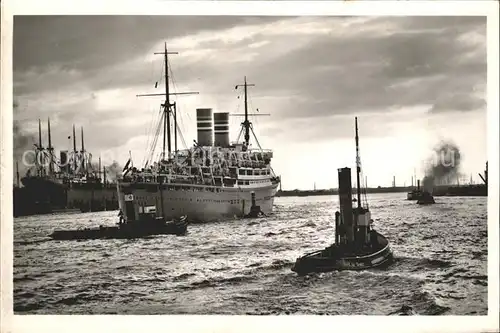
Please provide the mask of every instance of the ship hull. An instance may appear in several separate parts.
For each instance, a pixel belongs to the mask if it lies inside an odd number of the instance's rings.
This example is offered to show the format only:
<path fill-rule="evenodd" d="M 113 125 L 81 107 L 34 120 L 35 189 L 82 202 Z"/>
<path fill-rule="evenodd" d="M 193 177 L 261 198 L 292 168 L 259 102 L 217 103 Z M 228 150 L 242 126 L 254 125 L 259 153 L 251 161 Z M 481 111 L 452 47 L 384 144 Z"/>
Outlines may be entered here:
<path fill-rule="evenodd" d="M 78 208 L 82 212 L 93 212 L 111 210 L 118 210 L 118 204 L 116 185 L 99 186 L 73 186 L 68 192 L 67 199 L 68 197 L 67 204 L 68 208 Z"/>
<path fill-rule="evenodd" d="M 373 249 L 373 252 L 354 255 L 351 253 L 347 254 L 335 244 L 329 248 L 311 253 L 297 259 L 295 264 L 291 269 L 299 275 L 306 275 L 310 273 L 316 273 L 345 270 L 362 270 L 386 266 L 391 263 L 394 257 L 387 238 L 377 232 L 378 247 Z"/>
<path fill-rule="evenodd" d="M 278 187 L 278 182 L 259 187 L 222 187 L 195 185 L 163 185 L 163 190 L 160 195 L 159 184 L 144 184 L 142 185 L 126 183 L 118 185 L 119 206 L 123 213 L 127 211 L 125 196 L 133 201 L 135 215 L 141 207 L 152 206 L 158 207 L 156 212 L 168 220 L 177 218 L 187 214 L 190 223 L 200 223 L 246 216 L 250 212 L 252 205 L 260 206 L 260 210 L 265 214 L 271 213 L 273 209 L 274 198 Z M 252 202 L 252 192 L 255 196 Z"/>
<path fill-rule="evenodd" d="M 145 237 L 155 235 L 176 235 L 178 236 L 185 235 L 187 231 L 187 223 L 184 221 L 175 221 L 166 223 L 163 221 L 158 221 L 161 223 L 135 223 L 130 225 L 116 226 L 101 226 L 98 228 L 89 228 L 73 230 L 56 230 L 48 236 L 54 240 L 82 240 L 105 239 L 131 239 Z"/>
<path fill-rule="evenodd" d="M 77 209 L 81 212 L 92 212 L 114 210 L 118 210 L 118 202 L 116 185 L 88 187 L 81 186 L 68 188 L 62 185 L 54 184 L 47 182 L 27 183 L 27 186 L 20 188 L 14 188 L 13 195 L 14 217 L 42 214 L 48 214 L 53 213 L 67 209 Z"/>
<path fill-rule="evenodd" d="M 487 196 L 488 189 L 486 185 L 471 185 L 467 186 L 444 186 L 436 187 L 433 192 L 433 196 Z"/>

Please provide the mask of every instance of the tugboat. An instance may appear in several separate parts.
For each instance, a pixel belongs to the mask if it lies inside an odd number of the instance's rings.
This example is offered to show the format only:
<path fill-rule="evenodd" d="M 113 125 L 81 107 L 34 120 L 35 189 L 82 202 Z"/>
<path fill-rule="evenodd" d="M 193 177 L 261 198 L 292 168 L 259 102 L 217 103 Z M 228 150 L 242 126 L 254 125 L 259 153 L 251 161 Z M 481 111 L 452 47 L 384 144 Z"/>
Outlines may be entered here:
<path fill-rule="evenodd" d="M 258 205 L 256 205 L 255 194 L 255 192 L 252 192 L 251 195 L 251 203 L 250 212 L 243 217 L 248 218 L 255 218 L 268 216 L 260 209 L 262 208 Z"/>
<path fill-rule="evenodd" d="M 346 167 L 338 170 L 339 186 L 340 212 L 335 212 L 335 243 L 325 249 L 313 252 L 297 259 L 291 270 L 300 275 L 306 275 L 310 273 L 340 270 L 359 270 L 377 267 L 388 264 L 392 262 L 393 254 L 386 237 L 376 231 L 373 227 L 373 223 L 367 202 L 362 206 L 360 182 L 361 165 L 359 154 L 359 142 L 357 120 L 355 117 L 356 144 L 357 206 L 353 209 L 351 177 L 351 169 Z"/>
<path fill-rule="evenodd" d="M 419 197 L 418 196 L 417 204 L 422 205 L 436 204 L 433 196 L 429 191 L 423 191 Z"/>
<path fill-rule="evenodd" d="M 144 212 L 138 214 L 138 220 L 124 220 L 121 210 L 119 214 L 120 220 L 116 226 L 100 226 L 97 228 L 87 228 L 72 230 L 56 230 L 48 236 L 55 240 L 77 240 L 100 239 L 131 239 L 144 237 L 153 235 L 170 234 L 179 236 L 186 234 L 188 222 L 186 216 L 167 222 L 161 217 L 156 216 L 156 212 L 154 207 L 144 207 Z"/>
<path fill-rule="evenodd" d="M 419 198 L 422 194 L 422 192 L 420 188 L 420 180 L 417 180 L 417 188 L 407 193 L 407 200 L 418 200 Z"/>

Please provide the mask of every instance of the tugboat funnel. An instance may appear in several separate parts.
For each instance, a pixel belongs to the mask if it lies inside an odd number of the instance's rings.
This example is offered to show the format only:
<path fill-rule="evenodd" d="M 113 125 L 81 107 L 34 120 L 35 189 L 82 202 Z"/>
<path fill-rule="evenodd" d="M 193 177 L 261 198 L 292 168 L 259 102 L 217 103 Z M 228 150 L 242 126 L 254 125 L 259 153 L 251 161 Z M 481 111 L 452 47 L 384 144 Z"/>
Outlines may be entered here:
<path fill-rule="evenodd" d="M 338 234 L 340 243 L 349 243 L 354 242 L 354 221 L 353 217 L 352 196 L 351 169 L 346 167 L 338 170 L 339 189 L 340 213 L 339 229 L 343 230 Z"/>

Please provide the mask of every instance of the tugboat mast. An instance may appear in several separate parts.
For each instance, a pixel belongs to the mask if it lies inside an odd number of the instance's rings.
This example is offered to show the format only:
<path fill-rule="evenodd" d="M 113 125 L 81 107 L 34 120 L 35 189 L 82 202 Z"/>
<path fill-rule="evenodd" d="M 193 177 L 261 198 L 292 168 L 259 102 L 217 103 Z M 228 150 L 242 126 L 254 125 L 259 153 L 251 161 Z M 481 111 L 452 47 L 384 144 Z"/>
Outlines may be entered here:
<path fill-rule="evenodd" d="M 356 166 L 357 186 L 357 202 L 358 208 L 361 208 L 361 197 L 360 180 L 361 164 L 360 166 L 359 145 L 358 126 L 357 117 L 355 117 L 355 133 L 356 153 Z"/>

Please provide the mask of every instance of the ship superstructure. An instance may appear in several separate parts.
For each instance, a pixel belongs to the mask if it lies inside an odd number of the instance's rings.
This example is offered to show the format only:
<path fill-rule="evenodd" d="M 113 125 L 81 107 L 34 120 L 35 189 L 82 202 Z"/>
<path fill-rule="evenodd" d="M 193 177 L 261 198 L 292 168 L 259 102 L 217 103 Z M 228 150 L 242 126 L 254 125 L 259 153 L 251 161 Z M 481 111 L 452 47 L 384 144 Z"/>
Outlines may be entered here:
<path fill-rule="evenodd" d="M 170 101 L 170 96 L 190 93 L 171 93 L 169 86 L 169 68 L 167 44 L 162 53 L 165 58 L 165 94 L 150 94 L 138 96 L 166 96 L 162 114 L 163 132 L 163 148 L 159 161 L 151 163 L 149 159 L 141 169 L 130 166 L 131 158 L 126 164 L 122 178 L 118 180 L 118 189 L 120 209 L 124 212 L 125 218 L 133 220 L 148 207 L 155 206 L 156 212 L 167 220 L 187 215 L 191 222 L 204 222 L 244 216 L 250 212 L 252 206 L 259 206 L 264 215 L 272 212 L 274 199 L 280 180 L 271 167 L 273 152 L 261 148 L 253 130 L 253 126 L 249 119 L 247 96 L 249 87 L 254 85 L 247 83 L 246 76 L 242 85 L 237 85 L 236 89 L 243 88 L 245 104 L 244 120 L 236 143 L 229 140 L 229 112 L 215 112 L 210 108 L 200 108 L 196 109 L 197 121 L 197 139 L 192 147 L 180 150 L 177 149 L 177 139 L 179 128 L 177 121 L 177 104 Z M 173 119 L 175 150 L 171 150 L 171 141 L 170 124 Z M 250 134 L 253 135 L 255 145 L 250 143 Z"/>

